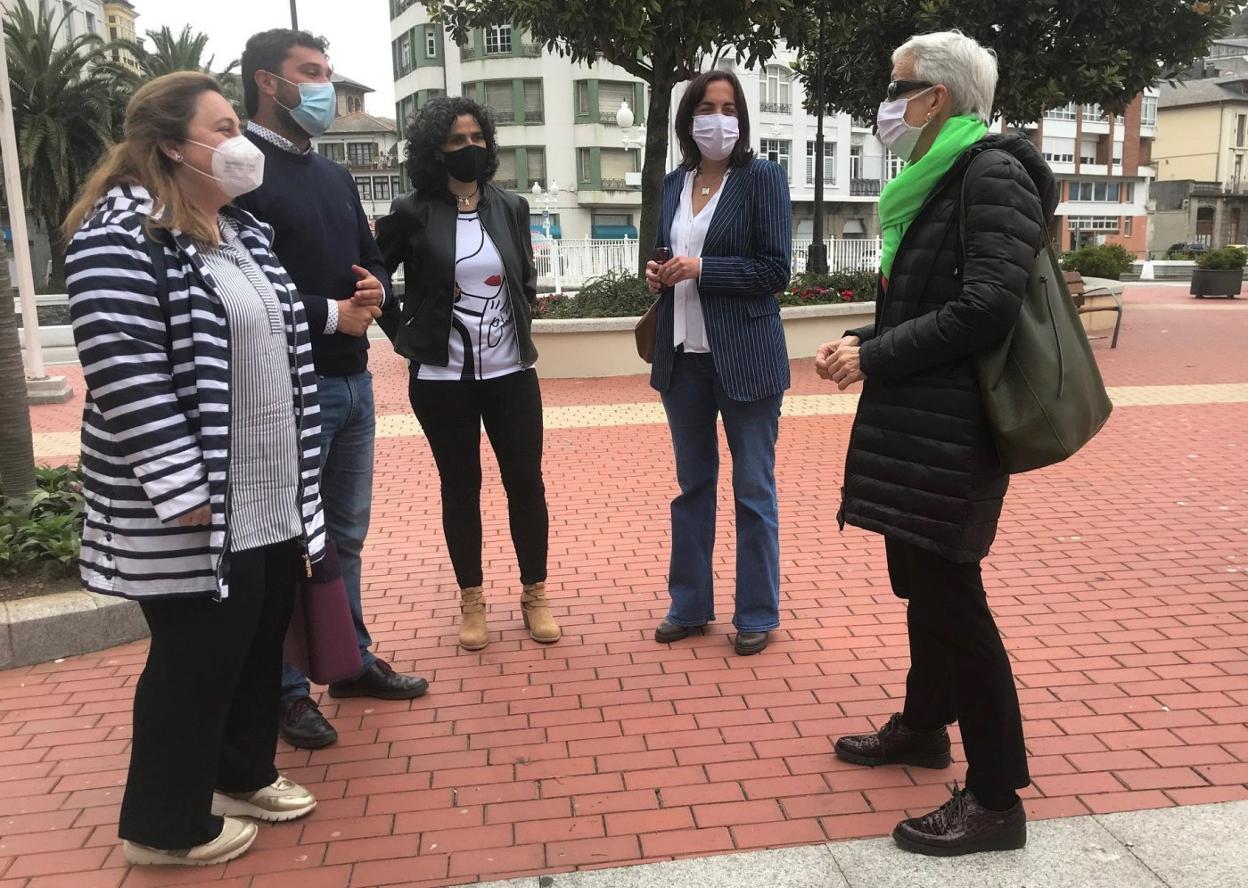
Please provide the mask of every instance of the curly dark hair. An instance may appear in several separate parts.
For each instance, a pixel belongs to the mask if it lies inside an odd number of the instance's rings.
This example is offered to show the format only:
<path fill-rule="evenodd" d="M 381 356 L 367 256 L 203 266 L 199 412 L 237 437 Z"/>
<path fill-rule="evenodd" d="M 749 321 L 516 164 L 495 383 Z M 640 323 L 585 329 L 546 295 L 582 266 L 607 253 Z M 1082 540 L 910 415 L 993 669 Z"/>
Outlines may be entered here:
<path fill-rule="evenodd" d="M 463 115 L 472 115 L 480 126 L 485 139 L 489 158 L 482 182 L 492 179 L 498 168 L 498 148 L 495 123 L 489 109 L 466 97 L 436 97 L 429 100 L 420 110 L 407 128 L 405 153 L 408 176 L 417 192 L 428 194 L 446 192 L 448 175 L 443 159 L 442 149 L 456 120 Z"/>

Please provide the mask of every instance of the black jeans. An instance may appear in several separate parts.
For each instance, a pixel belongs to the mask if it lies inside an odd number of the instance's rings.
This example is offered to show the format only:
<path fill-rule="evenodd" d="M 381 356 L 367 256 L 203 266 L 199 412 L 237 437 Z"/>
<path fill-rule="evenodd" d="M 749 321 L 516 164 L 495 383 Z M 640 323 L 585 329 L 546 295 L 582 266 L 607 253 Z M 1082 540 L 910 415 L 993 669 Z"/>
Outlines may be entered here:
<path fill-rule="evenodd" d="M 910 544 L 888 538 L 886 545 L 890 581 L 897 596 L 908 599 L 907 618 L 911 659 L 903 721 L 915 730 L 931 730 L 957 721 L 960 725 L 968 767 L 966 785 L 980 799 L 1000 799 L 1030 784 L 1020 708 L 1009 659 L 987 602 L 979 563 L 955 563 Z"/>
<path fill-rule="evenodd" d="M 303 572 L 302 546 L 295 540 L 231 554 L 229 597 L 220 602 L 207 598 L 153 600 L 140 605 L 152 633 L 148 659 L 136 689 L 133 711 L 133 738 L 129 774 L 120 815 L 119 837 L 160 849 L 183 849 L 210 842 L 221 833 L 222 819 L 211 814 L 212 791 L 249 792 L 270 784 L 278 778 L 274 763 L 278 732 L 280 679 L 283 642 L 290 618 L 296 585 Z"/>
<path fill-rule="evenodd" d="M 482 524 L 480 498 L 482 480 L 480 432 L 483 423 L 496 456 L 508 501 L 510 530 L 520 569 L 521 583 L 530 584 L 546 581 L 549 521 L 541 466 L 543 442 L 542 400 L 536 371 L 530 370 L 486 380 L 426 381 L 410 376 L 409 398 L 431 448 L 440 476 L 444 533 L 459 587 L 482 586 Z"/>

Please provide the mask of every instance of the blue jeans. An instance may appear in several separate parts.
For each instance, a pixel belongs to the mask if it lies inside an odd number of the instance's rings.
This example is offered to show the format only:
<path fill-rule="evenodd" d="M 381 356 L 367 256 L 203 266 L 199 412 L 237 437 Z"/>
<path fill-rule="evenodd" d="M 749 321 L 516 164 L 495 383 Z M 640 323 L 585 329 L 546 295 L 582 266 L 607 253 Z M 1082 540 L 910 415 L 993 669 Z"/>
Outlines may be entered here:
<path fill-rule="evenodd" d="M 361 554 L 370 522 L 374 464 L 375 412 L 371 372 L 353 376 L 319 376 L 318 380 L 321 426 L 321 466 L 320 488 L 328 536 L 337 546 L 343 576 L 365 669 L 369 668 L 377 659 L 370 650 L 372 640 L 363 618 L 361 596 Z M 303 696 L 309 693 L 309 679 L 288 664 L 282 668 L 282 697 Z"/>
<path fill-rule="evenodd" d="M 751 402 L 734 401 L 727 396 L 719 382 L 711 355 L 677 353 L 670 386 L 662 398 L 672 435 L 680 494 L 672 501 L 672 550 L 668 587 L 672 602 L 667 621 L 680 626 L 698 626 L 714 620 L 713 563 L 719 454 L 716 416 L 722 415 L 733 464 L 732 477 L 737 523 L 736 581 L 734 625 L 741 632 L 767 631 L 779 627 L 779 551 L 778 510 L 774 468 L 782 393 Z"/>

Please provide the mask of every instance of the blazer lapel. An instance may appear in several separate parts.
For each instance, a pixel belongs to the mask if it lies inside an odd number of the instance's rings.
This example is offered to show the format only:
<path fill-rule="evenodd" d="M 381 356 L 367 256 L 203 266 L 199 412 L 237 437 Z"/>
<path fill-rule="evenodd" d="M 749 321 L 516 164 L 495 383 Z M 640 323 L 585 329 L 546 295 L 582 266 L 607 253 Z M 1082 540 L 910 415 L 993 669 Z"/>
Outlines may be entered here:
<path fill-rule="evenodd" d="M 684 180 L 683 171 L 680 176 L 673 177 L 665 182 L 662 198 L 662 208 L 658 241 L 662 245 L 671 247 L 671 228 L 679 203 L 681 190 Z M 668 182 L 672 183 L 669 188 Z"/>
<path fill-rule="evenodd" d="M 715 255 L 720 241 L 726 236 L 733 221 L 738 221 L 742 218 L 740 210 L 747 193 L 748 181 L 753 169 L 748 166 L 741 169 L 733 169 L 722 186 L 723 191 L 716 206 L 707 233 L 702 251 L 703 255 Z"/>

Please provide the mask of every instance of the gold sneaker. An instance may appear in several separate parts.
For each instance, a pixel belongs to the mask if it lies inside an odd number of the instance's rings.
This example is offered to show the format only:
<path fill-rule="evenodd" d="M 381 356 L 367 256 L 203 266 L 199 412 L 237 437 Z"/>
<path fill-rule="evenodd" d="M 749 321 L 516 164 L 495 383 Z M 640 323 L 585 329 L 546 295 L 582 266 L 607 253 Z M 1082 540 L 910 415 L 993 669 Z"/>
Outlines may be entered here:
<path fill-rule="evenodd" d="M 128 841 L 123 842 L 123 854 L 129 863 L 136 866 L 163 865 L 202 866 L 221 864 L 234 860 L 249 850 L 257 837 L 258 829 L 254 823 L 226 816 L 220 836 L 211 842 L 187 849 L 175 850 L 158 849 Z"/>
<path fill-rule="evenodd" d="M 316 799 L 307 789 L 280 775 L 273 784 L 250 793 L 229 793 L 213 792 L 212 814 L 259 819 L 266 822 L 284 822 L 294 820 L 311 813 L 316 807 Z"/>

